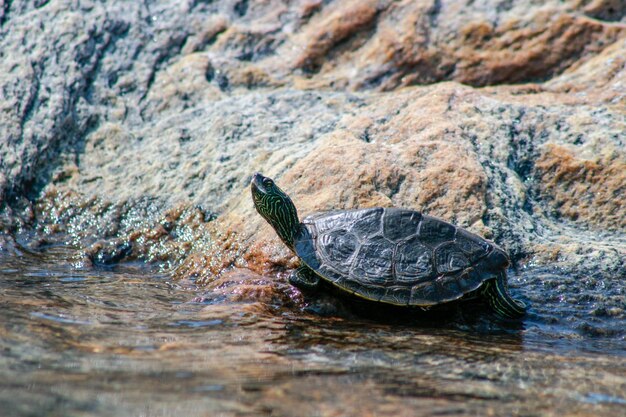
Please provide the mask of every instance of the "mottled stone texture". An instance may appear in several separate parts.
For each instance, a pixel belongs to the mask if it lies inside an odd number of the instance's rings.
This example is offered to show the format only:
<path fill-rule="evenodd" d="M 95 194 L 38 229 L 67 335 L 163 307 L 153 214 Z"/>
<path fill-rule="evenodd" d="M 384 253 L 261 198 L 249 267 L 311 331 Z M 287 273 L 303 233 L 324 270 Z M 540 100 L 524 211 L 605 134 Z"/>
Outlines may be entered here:
<path fill-rule="evenodd" d="M 4 212 L 0 224 L 6 233 L 32 228 L 40 236 L 60 235 L 85 248 L 84 263 L 110 263 L 131 256 L 179 266 L 179 275 L 208 279 L 232 264 L 260 270 L 294 267 L 295 260 L 253 209 L 247 184 L 254 170 L 273 177 L 293 197 L 302 215 L 317 210 L 380 206 L 396 206 L 417 209 L 462 225 L 503 245 L 521 265 L 555 265 L 578 275 L 623 276 L 626 272 L 626 10 L 622 2 L 610 0 L 534 1 L 334 1 L 104 2 L 58 0 L 47 2 L 5 2 L 0 10 L 0 192 Z"/>

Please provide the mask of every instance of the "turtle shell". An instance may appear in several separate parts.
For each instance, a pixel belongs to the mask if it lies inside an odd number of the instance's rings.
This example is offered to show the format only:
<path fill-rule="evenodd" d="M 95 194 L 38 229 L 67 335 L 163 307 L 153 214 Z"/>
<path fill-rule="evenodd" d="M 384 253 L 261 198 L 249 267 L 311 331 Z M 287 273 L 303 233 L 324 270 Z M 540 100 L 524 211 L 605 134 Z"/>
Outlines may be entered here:
<path fill-rule="evenodd" d="M 505 268 L 509 263 L 505 253 L 494 244 L 474 234 L 439 219 L 410 210 L 391 208 L 372 208 L 312 214 L 303 220 L 294 243 L 295 251 L 302 261 L 321 277 L 343 290 L 369 300 L 398 305 L 428 306 L 457 299 L 481 286 L 484 281 L 494 278 L 494 273 Z"/>

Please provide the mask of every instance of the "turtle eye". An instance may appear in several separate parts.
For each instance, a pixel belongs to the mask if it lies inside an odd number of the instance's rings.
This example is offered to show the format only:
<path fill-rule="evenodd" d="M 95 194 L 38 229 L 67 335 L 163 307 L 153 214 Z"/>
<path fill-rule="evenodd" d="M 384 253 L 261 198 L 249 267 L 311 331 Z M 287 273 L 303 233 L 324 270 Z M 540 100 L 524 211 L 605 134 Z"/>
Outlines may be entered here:
<path fill-rule="evenodd" d="M 263 185 L 266 187 L 271 187 L 273 185 L 273 181 L 271 179 L 267 178 L 266 177 L 263 181 Z"/>

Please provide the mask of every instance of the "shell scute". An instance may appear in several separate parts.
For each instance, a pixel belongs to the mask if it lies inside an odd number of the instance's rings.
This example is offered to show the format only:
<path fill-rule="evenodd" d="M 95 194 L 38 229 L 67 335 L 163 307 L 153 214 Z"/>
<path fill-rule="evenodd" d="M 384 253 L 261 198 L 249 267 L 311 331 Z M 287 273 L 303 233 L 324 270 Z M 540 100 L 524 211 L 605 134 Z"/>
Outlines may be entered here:
<path fill-rule="evenodd" d="M 318 260 L 317 245 L 315 239 L 310 230 L 306 227 L 301 227 L 294 241 L 294 249 L 296 253 L 308 266 L 314 270 L 318 269 L 321 264 L 319 258 Z"/>
<path fill-rule="evenodd" d="M 408 305 L 411 293 L 411 288 L 406 286 L 394 286 L 386 288 L 384 295 L 381 299 L 381 301 L 397 305 Z"/>
<path fill-rule="evenodd" d="M 339 271 L 345 274 L 349 274 L 351 265 L 354 257 L 358 250 L 359 244 L 357 237 L 353 234 L 348 232 L 344 229 L 336 229 L 320 235 L 318 239 L 318 245 L 320 254 L 323 262 L 330 263 Z"/>
<path fill-rule="evenodd" d="M 392 241 L 397 242 L 408 238 L 417 235 L 419 224 L 423 216 L 418 212 L 410 210 L 396 209 L 386 209 L 383 218 L 383 235 L 388 239 Z"/>
<path fill-rule="evenodd" d="M 349 212 L 336 211 L 324 213 L 315 213 L 305 218 L 302 222 L 305 226 L 314 225 L 318 233 L 322 234 L 326 232 L 340 228 L 344 228 L 349 225 L 355 216 L 348 213 Z"/>
<path fill-rule="evenodd" d="M 428 216 L 423 216 L 418 233 L 421 242 L 434 248 L 445 242 L 453 241 L 456 233 L 456 227 L 441 220 Z"/>
<path fill-rule="evenodd" d="M 386 239 L 381 236 L 375 236 L 362 244 L 352 266 L 351 273 L 351 277 L 356 277 L 356 279 L 365 283 L 373 285 L 383 285 L 387 282 L 393 279 L 392 272 L 392 261 L 394 245 Z"/>
<path fill-rule="evenodd" d="M 460 228 L 457 228 L 456 236 L 454 240 L 459 249 L 463 251 L 471 262 L 475 262 L 489 253 L 492 249 L 492 245 L 488 242 L 480 237 Z"/>
<path fill-rule="evenodd" d="M 454 242 L 448 242 L 438 246 L 434 251 L 434 255 L 437 271 L 440 274 L 445 274 L 459 271 L 469 267 L 471 263 L 462 251 L 458 247 Z"/>
<path fill-rule="evenodd" d="M 377 208 L 364 211 L 361 215 L 354 219 L 353 224 L 350 231 L 363 241 L 380 232 L 382 227 L 381 223 L 381 219 L 383 215 L 384 208 Z"/>
<path fill-rule="evenodd" d="M 433 283 L 434 282 L 423 282 L 412 287 L 410 293 L 409 304 L 414 305 L 430 305 L 435 304 L 438 297 L 437 289 Z"/>
<path fill-rule="evenodd" d="M 432 251 L 421 243 L 419 237 L 415 236 L 398 244 L 396 250 L 396 255 L 394 264 L 395 268 L 396 278 L 399 282 L 408 283 L 412 283 L 427 279 L 434 273 L 432 257 Z"/>

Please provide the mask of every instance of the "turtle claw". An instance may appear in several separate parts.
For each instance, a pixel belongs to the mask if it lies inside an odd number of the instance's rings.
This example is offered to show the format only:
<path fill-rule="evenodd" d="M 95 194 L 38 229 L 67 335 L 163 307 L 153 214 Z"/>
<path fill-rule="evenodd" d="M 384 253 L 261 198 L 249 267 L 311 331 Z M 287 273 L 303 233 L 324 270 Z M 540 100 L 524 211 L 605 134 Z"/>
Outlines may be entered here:
<path fill-rule="evenodd" d="M 314 291 L 318 288 L 320 281 L 319 276 L 312 271 L 309 267 L 305 266 L 301 266 L 291 273 L 289 277 L 289 283 L 294 286 L 301 290 L 310 291 Z"/>

